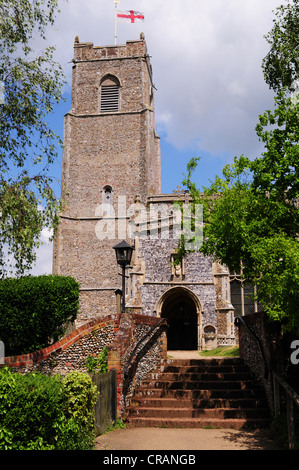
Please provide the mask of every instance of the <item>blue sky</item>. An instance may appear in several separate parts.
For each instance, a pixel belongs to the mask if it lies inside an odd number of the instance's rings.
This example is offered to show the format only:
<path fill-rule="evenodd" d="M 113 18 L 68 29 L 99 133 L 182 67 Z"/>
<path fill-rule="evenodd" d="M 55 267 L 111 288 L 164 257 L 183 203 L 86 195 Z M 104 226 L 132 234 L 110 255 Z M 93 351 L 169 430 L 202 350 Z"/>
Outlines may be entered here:
<path fill-rule="evenodd" d="M 271 29 L 274 16 L 273 11 L 283 0 L 248 0 L 244 2 L 237 0 L 183 0 L 120 0 L 119 10 L 137 10 L 145 14 L 145 22 L 136 24 L 117 24 L 118 44 L 123 44 L 128 40 L 137 39 L 144 32 L 152 64 L 155 87 L 156 128 L 161 140 L 162 193 L 172 192 L 181 184 L 187 163 L 191 157 L 202 157 L 194 176 L 199 186 L 208 185 L 210 179 L 220 173 L 224 165 L 233 161 L 234 156 L 243 154 L 251 158 L 258 157 L 263 150 L 255 132 L 258 116 L 266 109 L 273 107 L 273 94 L 264 82 L 261 63 L 269 48 L 264 36 Z M 63 66 L 67 79 L 65 90 L 66 103 L 61 103 L 50 118 L 50 122 L 58 134 L 63 135 L 63 115 L 70 110 L 70 93 L 74 37 L 78 35 L 81 42 L 93 42 L 95 46 L 114 44 L 114 0 L 70 0 L 60 3 L 61 11 L 53 28 L 48 31 L 48 43 L 56 46 L 56 60 Z M 51 244 L 39 250 L 39 260 L 34 273 L 51 272 Z M 58 180 L 61 176 L 61 154 L 51 171 Z M 59 194 L 60 185 L 58 181 L 55 186 Z M 42 43 L 37 43 L 36 48 L 44 47 Z"/>

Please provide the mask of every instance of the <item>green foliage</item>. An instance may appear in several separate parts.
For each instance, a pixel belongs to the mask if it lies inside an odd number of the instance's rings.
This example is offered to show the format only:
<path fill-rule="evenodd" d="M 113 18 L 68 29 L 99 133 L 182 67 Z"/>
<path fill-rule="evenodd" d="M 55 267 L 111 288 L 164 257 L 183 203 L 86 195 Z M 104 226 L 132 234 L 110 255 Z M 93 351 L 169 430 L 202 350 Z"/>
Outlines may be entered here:
<path fill-rule="evenodd" d="M 98 355 L 89 355 L 87 359 L 86 358 L 86 363 L 87 371 L 92 374 L 106 373 L 108 370 L 108 350 L 106 346 Z"/>
<path fill-rule="evenodd" d="M 281 91 L 276 98 L 276 108 L 272 111 L 268 110 L 260 116 L 256 130 L 259 137 L 266 147 L 261 157 L 251 160 L 243 156 L 236 158 L 233 165 L 227 165 L 223 170 L 223 177 L 216 177 L 214 182 L 200 193 L 191 181 L 191 176 L 194 169 L 194 160 L 189 169 L 188 177 L 184 180 L 194 200 L 204 205 L 204 241 L 201 251 L 206 255 L 210 255 L 233 271 L 239 272 L 242 268 L 244 278 L 257 286 L 257 300 L 263 307 L 270 319 L 282 321 L 287 329 L 299 328 L 298 294 L 299 290 L 299 243 L 298 239 L 299 227 L 299 211 L 298 207 L 299 187 L 299 105 Z M 186 250 L 182 244 L 179 248 L 179 254 L 184 255 Z"/>
<path fill-rule="evenodd" d="M 58 212 L 61 206 L 51 187 L 52 179 L 48 171 L 57 156 L 57 147 L 62 145 L 61 141 L 50 128 L 47 122 L 47 116 L 61 99 L 64 80 L 61 67 L 53 60 L 54 47 L 46 47 L 42 50 L 47 26 L 54 23 L 58 2 L 43 0 L 38 1 L 22 0 L 1 0 L 0 5 L 0 183 L 0 277 L 5 277 L 7 264 L 14 268 L 17 275 L 21 275 L 32 266 L 36 258 L 35 249 L 41 244 L 40 235 L 43 228 L 56 230 L 58 223 Z M 40 52 L 36 53 L 36 40 L 40 41 L 39 46 Z M 4 252 L 4 245 L 8 252 L 8 258 Z"/>
<path fill-rule="evenodd" d="M 275 99 L 276 108 L 272 111 L 268 110 L 259 117 L 259 122 L 256 127 L 256 131 L 258 136 L 265 146 L 265 150 L 260 158 L 257 158 L 248 164 L 253 174 L 253 188 L 262 191 L 269 191 L 271 198 L 276 200 L 283 199 L 294 201 L 299 195 L 299 104 L 294 104 L 292 98 L 288 98 L 283 90 L 278 93 Z"/>
<path fill-rule="evenodd" d="M 264 273 L 256 281 L 258 288 L 258 298 L 262 300 L 265 312 L 274 320 L 278 320 L 286 323 L 287 329 L 295 331 L 299 326 L 299 314 L 298 310 L 299 300 L 299 247 L 298 240 L 288 237 L 282 234 L 278 234 L 272 237 L 259 240 L 252 247 L 251 255 L 257 272 Z"/>
<path fill-rule="evenodd" d="M 95 436 L 94 433 L 94 408 L 97 398 L 97 388 L 92 382 L 91 378 L 86 374 L 75 371 L 65 377 L 62 382 L 64 387 L 66 400 L 64 412 L 57 421 L 54 426 L 58 435 L 55 449 L 60 450 L 87 450 L 93 448 Z"/>
<path fill-rule="evenodd" d="M 117 430 L 118 429 L 125 429 L 127 425 L 126 424 L 123 420 L 124 419 L 116 419 L 116 421 L 113 421 L 110 426 L 106 429 L 105 433 L 106 433 Z"/>
<path fill-rule="evenodd" d="M 93 408 L 96 402 L 97 388 L 93 383 L 89 375 L 74 371 L 66 376 L 63 381 L 63 384 L 68 396 L 67 402 L 66 415 L 69 418 L 73 418 L 82 424 L 86 430 L 93 428 L 94 423 L 93 421 L 94 417 Z"/>
<path fill-rule="evenodd" d="M 93 407 L 96 400 L 96 389 L 88 375 L 76 372 L 62 379 L 58 376 L 51 377 L 36 373 L 22 375 L 18 373 L 12 373 L 6 366 L 0 372 L 0 450 L 84 450 L 92 448 L 94 444 Z"/>
<path fill-rule="evenodd" d="M 282 5 L 276 9 L 276 16 L 273 27 L 270 32 L 266 35 L 266 40 L 270 45 L 270 49 L 263 61 L 263 69 L 266 83 L 273 89 L 277 91 L 284 87 L 292 89 L 293 83 L 298 78 L 299 66 L 299 40 L 298 36 L 299 24 L 299 4 L 298 0 L 287 1 L 287 5 Z"/>
<path fill-rule="evenodd" d="M 280 233 L 293 237 L 296 232 L 298 216 L 298 211 L 295 206 L 291 205 L 284 201 L 274 201 L 263 193 L 254 192 L 246 185 L 237 184 L 236 186 L 225 190 L 220 197 L 214 200 L 212 213 L 204 230 L 205 242 L 202 250 L 207 256 L 215 253 L 215 257 L 230 267 L 232 271 L 240 271 L 240 263 L 242 259 L 244 275 L 247 279 L 260 276 L 260 272 L 256 265 L 256 261 L 253 257 L 252 248 L 263 240 L 275 237 Z"/>
<path fill-rule="evenodd" d="M 65 333 L 65 325 L 67 321 L 74 321 L 77 315 L 79 303 L 79 285 L 72 277 L 45 275 L 44 276 L 16 278 L 8 278 L 0 281 L 0 337 L 5 345 L 6 355 L 19 355 L 41 349 L 57 341 Z"/>
<path fill-rule="evenodd" d="M 298 294 L 299 290 L 299 243 L 297 238 L 298 230 L 299 211 L 293 200 L 290 201 L 276 189 L 274 182 L 269 192 L 258 190 L 250 182 L 246 182 L 246 176 L 242 182 L 242 168 L 249 164 L 243 158 L 236 160 L 230 171 L 226 168 L 223 180 L 217 177 L 215 183 L 200 195 L 198 201 L 204 201 L 207 207 L 204 230 L 204 241 L 201 252 L 207 256 L 212 256 L 233 271 L 239 272 L 242 266 L 243 277 L 249 282 L 257 285 L 257 299 L 271 319 L 283 321 L 288 329 L 299 328 Z M 295 194 L 294 186 L 298 185 L 298 179 L 294 176 L 294 184 L 289 189 L 289 194 Z"/>
<path fill-rule="evenodd" d="M 7 368 L 0 370 L 0 412 L 1 432 L 0 449 L 34 449 L 54 446 L 54 441 L 53 424 L 62 412 L 65 401 L 63 387 L 60 379 L 54 377 L 52 378 L 38 374 L 30 374 L 26 375 L 14 374 Z"/>

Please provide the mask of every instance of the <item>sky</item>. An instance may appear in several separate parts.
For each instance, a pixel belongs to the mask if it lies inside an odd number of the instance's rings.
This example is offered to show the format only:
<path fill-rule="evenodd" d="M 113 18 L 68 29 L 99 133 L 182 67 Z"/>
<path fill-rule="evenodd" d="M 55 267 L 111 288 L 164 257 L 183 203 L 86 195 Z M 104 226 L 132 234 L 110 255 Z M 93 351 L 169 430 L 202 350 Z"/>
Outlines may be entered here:
<path fill-rule="evenodd" d="M 125 44 L 127 40 L 139 39 L 140 33 L 144 33 L 153 69 L 153 78 L 156 89 L 155 94 L 156 130 L 161 139 L 161 157 L 162 193 L 170 193 L 182 184 L 183 175 L 186 171 L 186 166 L 191 157 L 202 157 L 193 178 L 199 186 L 208 185 L 216 174 L 220 175 L 224 165 L 232 162 L 235 156 L 245 155 L 250 158 L 258 157 L 264 150 L 255 133 L 258 116 L 268 109 L 273 108 L 274 95 L 265 82 L 261 66 L 263 59 L 270 48 L 264 36 L 271 30 L 274 17 L 273 11 L 284 2 L 280 0 L 208 0 L 121 0 L 117 7 L 121 10 L 136 10 L 144 14 L 145 22 L 135 24 L 117 23 L 117 44 Z M 115 9 L 114 0 L 61 0 L 60 5 L 61 12 L 47 34 L 48 42 L 56 47 L 55 58 L 62 66 L 67 80 L 64 91 L 66 101 L 59 105 L 49 120 L 55 131 L 62 136 L 64 114 L 70 110 L 70 97 L 74 36 L 79 36 L 80 42 L 93 42 L 94 46 L 114 45 L 115 23 Z M 38 262 L 31 274 L 52 273 L 52 246 L 47 241 L 47 231 L 42 234 L 46 243 L 38 252 Z M 52 170 L 56 180 L 55 188 L 59 196 L 62 158 L 61 154 Z"/>

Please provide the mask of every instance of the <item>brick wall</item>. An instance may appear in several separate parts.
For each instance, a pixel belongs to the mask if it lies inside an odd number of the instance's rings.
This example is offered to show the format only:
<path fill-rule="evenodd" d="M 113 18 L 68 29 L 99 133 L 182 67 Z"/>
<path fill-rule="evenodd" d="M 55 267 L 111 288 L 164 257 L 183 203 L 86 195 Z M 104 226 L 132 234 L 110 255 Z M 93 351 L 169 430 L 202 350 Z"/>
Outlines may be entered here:
<path fill-rule="evenodd" d="M 128 370 L 128 375 L 124 377 L 124 370 L 136 345 L 150 329 L 155 326 L 160 319 L 143 315 L 126 313 L 121 315 L 116 314 L 88 322 L 49 347 L 25 355 L 5 357 L 5 364 L 14 370 L 23 373 L 37 371 L 46 374 L 56 374 L 65 375 L 74 370 L 86 372 L 85 361 L 90 354 L 98 354 L 106 345 L 108 349 L 108 370 L 115 369 L 117 374 L 117 402 L 118 414 L 122 417 L 126 405 L 135 387 L 139 385 L 149 372 L 160 366 L 167 358 L 167 344 L 165 330 L 165 325 L 162 325 L 149 336 L 145 342 L 141 344 L 136 353 Z"/>
<path fill-rule="evenodd" d="M 106 346 L 112 342 L 119 328 L 120 315 L 111 315 L 102 319 L 94 320 L 85 324 L 52 345 L 44 349 L 23 355 L 6 357 L 5 364 L 12 368 L 21 372 L 38 371 L 44 373 L 65 375 L 72 370 L 86 371 L 85 361 L 90 354 L 97 354 Z"/>
<path fill-rule="evenodd" d="M 141 344 L 132 360 L 131 364 L 127 371 L 127 375 L 125 377 L 124 372 L 133 351 L 138 342 L 147 333 L 158 323 L 160 319 L 153 317 L 137 314 L 122 314 L 120 327 L 114 341 L 108 347 L 108 370 L 116 369 L 117 373 L 117 407 L 119 416 L 124 416 L 125 407 L 128 403 L 129 399 L 132 395 L 134 388 L 139 385 L 149 372 L 160 366 L 167 358 L 167 344 L 165 330 L 165 326 L 162 325 L 156 330 Z"/>

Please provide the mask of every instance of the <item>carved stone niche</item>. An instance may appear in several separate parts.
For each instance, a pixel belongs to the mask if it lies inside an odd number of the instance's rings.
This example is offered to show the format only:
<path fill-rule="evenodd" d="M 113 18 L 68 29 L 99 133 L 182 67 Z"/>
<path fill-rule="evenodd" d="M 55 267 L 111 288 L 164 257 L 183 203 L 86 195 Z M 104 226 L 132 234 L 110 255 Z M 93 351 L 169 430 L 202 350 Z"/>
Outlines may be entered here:
<path fill-rule="evenodd" d="M 172 252 L 174 253 L 171 253 L 171 280 L 174 281 L 183 281 L 185 278 L 184 259 L 184 258 L 178 263 L 177 264 L 178 255 L 176 252 Z"/>
<path fill-rule="evenodd" d="M 217 347 L 217 336 L 215 327 L 211 325 L 208 325 L 204 327 L 203 334 L 203 349 L 205 350 L 209 350 L 213 349 Z"/>

